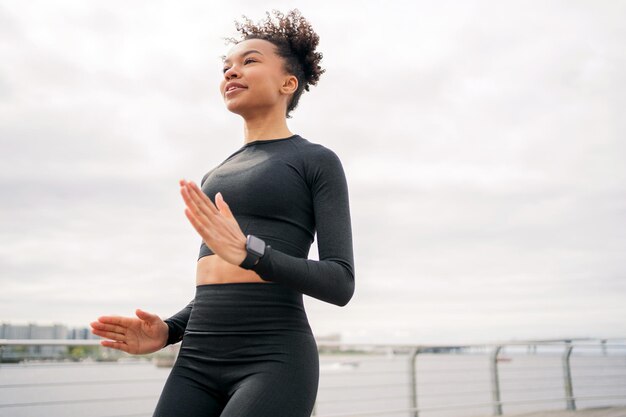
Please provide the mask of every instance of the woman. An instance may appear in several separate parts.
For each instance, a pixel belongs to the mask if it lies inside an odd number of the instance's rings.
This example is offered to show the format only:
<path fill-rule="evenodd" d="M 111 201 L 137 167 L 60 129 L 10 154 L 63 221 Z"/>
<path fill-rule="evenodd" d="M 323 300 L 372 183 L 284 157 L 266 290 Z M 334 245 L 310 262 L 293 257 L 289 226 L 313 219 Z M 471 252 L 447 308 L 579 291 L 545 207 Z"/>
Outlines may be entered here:
<path fill-rule="evenodd" d="M 276 11 L 277 23 L 273 22 L 268 12 L 266 21 L 256 27 L 247 17 L 245 24 L 235 23 L 242 36 L 224 58 L 223 78 L 219 86 L 227 109 L 243 117 L 245 142 L 242 146 L 204 176 L 199 187 L 193 182 L 180 180 L 181 194 L 186 205 L 185 214 L 202 239 L 197 267 L 195 297 L 184 309 L 166 320 L 138 308 L 137 318 L 105 316 L 92 323 L 92 333 L 112 340 L 101 341 L 102 345 L 135 354 L 152 353 L 172 343 L 182 342 L 178 356 L 163 389 L 153 416 L 291 417 L 310 416 L 316 399 L 319 377 L 319 355 L 303 304 L 303 294 L 344 307 L 354 294 L 354 268 L 348 188 L 341 162 L 333 151 L 291 132 L 285 124 L 303 91 L 316 84 L 323 70 L 318 66 L 323 54 L 315 51 L 319 38 L 296 8 L 286 16 Z M 316 232 L 320 260 L 306 259 Z"/>

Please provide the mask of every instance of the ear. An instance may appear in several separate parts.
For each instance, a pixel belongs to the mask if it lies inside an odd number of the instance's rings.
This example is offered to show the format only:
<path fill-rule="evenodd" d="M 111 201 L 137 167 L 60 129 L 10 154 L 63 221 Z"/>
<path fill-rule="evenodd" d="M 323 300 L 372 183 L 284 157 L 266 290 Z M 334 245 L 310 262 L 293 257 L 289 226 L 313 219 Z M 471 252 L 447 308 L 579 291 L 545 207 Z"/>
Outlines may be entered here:
<path fill-rule="evenodd" d="M 296 76 L 292 75 L 288 75 L 284 80 L 283 84 L 280 89 L 281 93 L 288 95 L 295 93 L 298 87 L 298 81 Z"/>

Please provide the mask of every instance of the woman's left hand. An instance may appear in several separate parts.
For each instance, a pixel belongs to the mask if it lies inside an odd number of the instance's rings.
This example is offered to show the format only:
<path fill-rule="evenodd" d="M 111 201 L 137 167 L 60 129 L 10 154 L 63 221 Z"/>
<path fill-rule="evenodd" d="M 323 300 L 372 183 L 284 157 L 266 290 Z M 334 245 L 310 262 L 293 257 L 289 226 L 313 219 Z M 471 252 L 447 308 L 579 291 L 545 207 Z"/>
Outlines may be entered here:
<path fill-rule="evenodd" d="M 241 230 L 238 223 L 219 191 L 216 195 L 214 204 L 202 190 L 193 181 L 180 180 L 181 194 L 187 206 L 185 213 L 192 225 L 200 235 L 207 246 L 216 254 L 228 262 L 238 266 L 246 259 L 246 237 Z"/>

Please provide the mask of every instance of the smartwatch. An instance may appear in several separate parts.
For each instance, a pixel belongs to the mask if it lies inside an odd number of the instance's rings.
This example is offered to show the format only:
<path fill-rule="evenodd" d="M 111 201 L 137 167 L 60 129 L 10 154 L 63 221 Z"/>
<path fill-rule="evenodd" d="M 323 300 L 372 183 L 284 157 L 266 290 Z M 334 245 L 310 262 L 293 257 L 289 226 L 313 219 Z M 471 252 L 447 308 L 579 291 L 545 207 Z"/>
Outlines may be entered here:
<path fill-rule="evenodd" d="M 243 262 L 239 266 L 245 269 L 251 269 L 261 257 L 265 254 L 265 250 L 266 244 L 263 240 L 249 233 L 246 240 L 246 247 L 247 255 Z"/>

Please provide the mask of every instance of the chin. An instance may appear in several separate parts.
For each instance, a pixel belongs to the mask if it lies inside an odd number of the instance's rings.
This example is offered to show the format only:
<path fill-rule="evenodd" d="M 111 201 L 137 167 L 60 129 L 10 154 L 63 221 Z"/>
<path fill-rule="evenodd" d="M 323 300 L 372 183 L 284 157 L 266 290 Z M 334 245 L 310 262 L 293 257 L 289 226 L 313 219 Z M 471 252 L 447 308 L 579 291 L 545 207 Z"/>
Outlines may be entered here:
<path fill-rule="evenodd" d="M 241 114 L 243 110 L 241 107 L 242 106 L 238 106 L 234 103 L 225 103 L 226 109 L 231 112 L 237 114 Z"/>
<path fill-rule="evenodd" d="M 226 109 L 232 113 L 237 114 L 241 116 L 245 119 L 247 113 L 248 114 L 253 110 L 246 106 L 241 105 L 237 105 L 237 103 L 229 102 L 231 103 L 226 103 Z"/>

